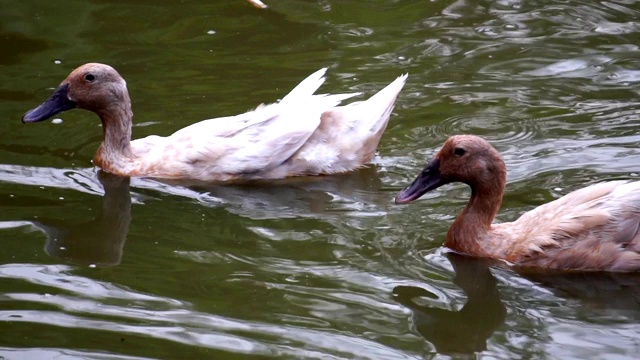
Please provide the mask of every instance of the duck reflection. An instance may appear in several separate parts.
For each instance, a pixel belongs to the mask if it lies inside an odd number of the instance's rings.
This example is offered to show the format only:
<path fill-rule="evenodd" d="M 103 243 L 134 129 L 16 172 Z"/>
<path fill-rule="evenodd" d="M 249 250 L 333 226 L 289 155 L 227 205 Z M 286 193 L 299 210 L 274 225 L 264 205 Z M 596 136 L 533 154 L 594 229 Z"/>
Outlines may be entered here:
<path fill-rule="evenodd" d="M 92 220 L 78 224 L 73 224 L 61 217 L 42 217 L 30 223 L 46 234 L 45 250 L 49 255 L 61 258 L 77 264 L 89 265 L 114 266 L 120 264 L 124 246 L 132 219 L 131 210 L 132 200 L 130 190 L 130 185 L 137 189 L 148 189 L 154 192 L 174 195 L 195 200 L 198 204 L 210 207 L 224 207 L 227 212 L 253 219 L 314 218 L 338 225 L 344 219 L 344 212 L 327 210 L 334 204 L 352 209 L 357 209 L 365 204 L 388 201 L 387 195 L 379 193 L 381 182 L 375 167 L 371 166 L 348 174 L 332 176 L 297 178 L 279 182 L 238 185 L 218 185 L 199 183 L 170 183 L 147 179 L 121 177 L 101 171 L 98 172 L 98 179 L 104 190 L 102 205 Z M 140 194 L 134 194 L 134 199 L 138 199 Z M 144 198 L 152 198 L 149 194 Z"/>
<path fill-rule="evenodd" d="M 42 218 L 32 223 L 46 234 L 45 252 L 50 255 L 69 260 L 78 264 L 110 266 L 118 265 L 122 258 L 124 244 L 128 233 L 131 220 L 131 199 L 129 191 L 130 179 L 99 171 L 98 178 L 104 189 L 104 194 L 102 206 L 93 220 L 75 225 L 71 224 L 59 219 Z"/>
<path fill-rule="evenodd" d="M 225 206 L 228 212 L 255 220 L 260 219 L 308 218 L 320 219 L 330 223 L 344 219 L 344 213 L 333 210 L 345 210 L 360 211 L 369 206 L 388 206 L 388 196 L 378 190 L 383 186 L 376 166 L 368 166 L 355 171 L 328 176 L 308 176 L 269 181 L 256 181 L 239 184 L 226 185 L 163 180 L 163 184 L 178 185 L 192 190 L 198 199 L 206 205 Z M 136 182 L 135 187 L 141 184 Z"/>
<path fill-rule="evenodd" d="M 460 311 L 450 311 L 419 303 L 420 298 L 434 298 L 433 294 L 424 289 L 411 286 L 398 286 L 393 289 L 393 295 L 397 301 L 413 311 L 413 322 L 418 332 L 434 345 L 439 353 L 448 354 L 472 353 L 487 350 L 486 340 L 504 323 L 506 315 L 506 309 L 501 300 L 496 278 L 491 274 L 490 263 L 482 259 L 471 258 L 453 253 L 446 254 L 455 269 L 455 277 L 453 282 L 463 290 L 467 297 L 467 301 Z"/>
<path fill-rule="evenodd" d="M 393 289 L 393 296 L 401 304 L 412 310 L 412 321 L 417 331 L 431 343 L 440 354 L 471 354 L 487 350 L 487 341 L 492 335 L 505 321 L 507 312 L 505 304 L 502 300 L 496 277 L 490 271 L 491 266 L 505 268 L 504 264 L 492 260 L 468 257 L 454 253 L 446 253 L 455 271 L 454 283 L 464 291 L 468 300 L 459 312 L 431 307 L 428 303 L 437 300 L 437 296 L 422 288 L 410 286 L 398 286 Z M 517 283 L 521 283 L 523 278 L 532 282 L 532 288 L 539 286 L 552 292 L 550 301 L 556 305 L 557 297 L 578 300 L 581 306 L 566 309 L 572 317 L 577 312 L 595 320 L 601 314 L 606 318 L 610 318 L 613 311 L 617 315 L 632 319 L 640 320 L 640 273 L 582 272 L 544 272 L 523 268 L 510 268 L 505 274 L 510 277 L 518 278 Z M 565 311 L 565 305 L 558 305 L 557 313 Z M 505 303 L 518 302 L 520 300 L 507 299 Z M 521 292 L 517 289 L 513 292 Z"/>
<path fill-rule="evenodd" d="M 578 312 L 587 312 L 591 318 L 598 316 L 598 310 L 613 311 L 624 317 L 640 320 L 640 273 L 583 272 L 554 273 L 534 272 L 527 269 L 520 269 L 519 273 L 527 279 L 551 290 L 558 297 L 578 299 L 583 306 Z"/>

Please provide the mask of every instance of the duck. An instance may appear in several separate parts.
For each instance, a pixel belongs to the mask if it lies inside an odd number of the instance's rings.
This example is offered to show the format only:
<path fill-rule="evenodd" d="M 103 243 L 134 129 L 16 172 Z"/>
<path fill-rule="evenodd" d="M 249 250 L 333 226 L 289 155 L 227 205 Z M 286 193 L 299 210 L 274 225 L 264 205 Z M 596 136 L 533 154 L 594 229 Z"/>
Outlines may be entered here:
<path fill-rule="evenodd" d="M 253 110 L 239 115 L 210 119 L 192 124 L 165 137 L 154 135 L 131 141 L 133 112 L 125 80 L 112 66 L 98 63 L 87 63 L 73 70 L 41 105 L 24 113 L 22 123 L 41 122 L 59 113 L 76 108 L 88 110 L 97 114 L 102 123 L 103 139 L 93 159 L 94 165 L 109 173 L 122 176 L 209 182 L 234 182 L 281 179 L 298 176 L 328 175 L 348 172 L 362 167 L 372 160 L 395 105 L 396 99 L 407 80 L 407 74 L 401 75 L 369 99 L 339 106 L 342 101 L 361 94 L 314 94 L 324 82 L 327 68 L 323 68 L 310 75 L 279 101 L 266 105 L 262 104 Z"/>
<path fill-rule="evenodd" d="M 524 271 L 579 272 L 640 272 L 640 181 L 616 180 L 597 183 L 571 192 L 564 196 L 526 212 L 513 222 L 492 223 L 502 204 L 506 183 L 506 166 L 499 152 L 485 139 L 472 135 L 455 135 L 449 137 L 434 157 L 408 186 L 400 191 L 395 198 L 396 204 L 406 204 L 443 185 L 458 182 L 466 184 L 471 188 L 470 201 L 449 227 L 444 245 L 452 251 L 470 256 L 494 259 Z"/>

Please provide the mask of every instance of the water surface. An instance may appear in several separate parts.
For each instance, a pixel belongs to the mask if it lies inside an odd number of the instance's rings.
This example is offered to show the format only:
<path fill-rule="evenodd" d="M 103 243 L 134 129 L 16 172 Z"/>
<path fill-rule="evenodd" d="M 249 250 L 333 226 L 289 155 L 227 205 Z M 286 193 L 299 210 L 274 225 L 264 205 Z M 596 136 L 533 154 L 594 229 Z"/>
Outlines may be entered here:
<path fill-rule="evenodd" d="M 587 184 L 605 180 L 636 178 L 640 172 L 640 48 L 640 3 L 632 0 L 602 1 L 397 1 L 267 0 L 268 10 L 257 9 L 244 1 L 66 1 L 3 1 L 0 28 L 0 115 L 0 228 L 3 250 L 0 254 L 0 356 L 10 359 L 29 358 L 135 359 L 140 358 L 317 358 L 406 359 L 474 356 L 493 358 L 635 358 L 640 350 L 639 297 L 637 279 L 626 277 L 529 278 L 499 267 L 449 254 L 440 247 L 450 223 L 469 197 L 468 189 L 459 185 L 443 187 L 411 205 L 393 205 L 393 195 L 409 182 L 450 134 L 469 133 L 485 136 L 502 152 L 508 167 L 508 187 L 499 221 L 513 220 L 523 212 Z M 100 123 L 93 114 L 78 110 L 60 115 L 62 123 L 20 124 L 22 113 L 40 103 L 72 69 L 90 60 L 112 65 L 127 79 L 135 115 L 134 137 L 165 135 L 199 120 L 243 112 L 263 102 L 278 100 L 305 76 L 322 67 L 330 67 L 323 91 L 374 93 L 402 73 L 410 73 L 372 166 L 343 176 L 294 181 L 271 186 L 178 186 L 142 179 L 119 179 L 97 171 L 90 161 L 101 140 Z"/>

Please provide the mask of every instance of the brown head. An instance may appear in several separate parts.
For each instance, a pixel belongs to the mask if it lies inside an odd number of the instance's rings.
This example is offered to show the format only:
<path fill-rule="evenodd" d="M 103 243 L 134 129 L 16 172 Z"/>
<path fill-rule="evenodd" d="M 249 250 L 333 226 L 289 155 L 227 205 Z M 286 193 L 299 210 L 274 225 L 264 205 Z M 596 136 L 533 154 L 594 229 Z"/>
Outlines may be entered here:
<path fill-rule="evenodd" d="M 395 202 L 399 204 L 410 202 L 417 199 L 424 194 L 443 185 L 454 182 L 461 182 L 469 185 L 474 193 L 478 191 L 484 193 L 489 192 L 494 193 L 501 198 L 506 181 L 506 167 L 498 151 L 484 139 L 473 135 L 456 135 L 449 138 L 431 162 L 429 162 L 423 170 L 413 182 L 396 196 Z"/>
<path fill-rule="evenodd" d="M 126 109 L 130 114 L 130 101 L 125 81 L 116 70 L 107 65 L 96 63 L 88 63 L 77 68 L 67 77 L 47 100 L 38 107 L 27 112 L 22 119 L 23 123 L 40 122 L 61 112 L 75 108 L 90 110 L 101 116 L 109 112 L 115 106 Z"/>

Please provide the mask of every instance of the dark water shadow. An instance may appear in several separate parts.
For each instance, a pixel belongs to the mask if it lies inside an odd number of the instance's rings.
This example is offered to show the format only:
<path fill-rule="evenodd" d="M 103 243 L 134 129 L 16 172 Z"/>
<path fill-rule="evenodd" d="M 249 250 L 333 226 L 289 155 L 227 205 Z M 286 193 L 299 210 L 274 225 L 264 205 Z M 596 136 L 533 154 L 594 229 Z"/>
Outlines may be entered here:
<path fill-rule="evenodd" d="M 393 289 L 392 294 L 396 301 L 412 310 L 412 321 L 417 331 L 436 348 L 439 353 L 451 355 L 471 354 L 487 350 L 487 340 L 505 323 L 509 299 L 500 299 L 511 296 L 500 293 L 497 279 L 491 272 L 492 267 L 504 269 L 505 265 L 492 260 L 473 258 L 453 253 L 446 253 L 447 257 L 453 266 L 455 273 L 454 283 L 464 291 L 467 297 L 465 305 L 458 312 L 434 307 L 440 301 L 436 295 L 420 287 L 406 286 L 398 286 Z M 509 268 L 511 276 L 522 277 L 534 283 L 533 286 L 541 286 L 551 291 L 555 296 L 573 301 L 577 301 L 580 309 L 571 308 L 572 313 L 583 312 L 589 316 L 589 321 L 597 322 L 601 314 L 603 319 L 609 319 L 611 310 L 626 318 L 640 320 L 640 273 L 574 272 L 562 273 Z M 535 307 L 540 304 L 530 304 Z"/>
<path fill-rule="evenodd" d="M 563 273 L 524 271 L 520 269 L 519 274 L 531 281 L 550 290 L 559 297 L 579 300 L 584 309 L 589 311 L 594 318 L 598 316 L 598 310 L 609 310 L 624 311 L 624 316 L 640 320 L 640 273 L 574 272 Z"/>
<path fill-rule="evenodd" d="M 229 212 L 252 219 L 313 218 L 328 221 L 341 218 L 344 211 L 366 211 L 370 207 L 380 206 L 388 203 L 388 198 L 379 196 L 382 183 L 376 166 L 369 165 L 363 168 L 343 174 L 320 176 L 297 177 L 279 180 L 259 181 L 225 185 L 187 181 L 161 181 L 167 185 L 185 187 L 200 195 L 198 200 L 209 206 L 224 206 Z M 379 203 L 384 200 L 384 204 Z"/>
<path fill-rule="evenodd" d="M 225 185 L 182 183 L 179 187 L 177 182 L 169 183 L 143 179 L 132 179 L 98 171 L 97 177 L 104 190 L 102 206 L 91 220 L 74 224 L 64 219 L 64 213 L 57 216 L 43 216 L 29 223 L 46 235 L 45 250 L 49 255 L 67 260 L 74 263 L 86 265 L 115 266 L 119 265 L 122 259 L 124 246 L 132 219 L 131 211 L 132 199 L 131 187 L 136 188 L 136 192 L 144 190 L 182 196 L 197 200 L 208 206 L 222 207 L 230 213 L 255 219 L 276 218 L 319 218 L 339 221 L 342 217 L 343 212 L 326 210 L 335 201 L 348 205 L 372 203 L 382 183 L 374 166 L 350 173 L 341 175 L 292 179 L 269 183 L 265 182 L 239 185 Z M 139 194 L 133 194 L 135 199 L 149 197 Z M 130 185 L 131 181 L 140 186 Z"/>
<path fill-rule="evenodd" d="M 37 228 L 46 234 L 45 250 L 49 255 L 72 261 L 79 264 L 90 265 L 114 266 L 120 264 L 131 220 L 131 198 L 129 188 L 130 179 L 99 171 L 97 175 L 99 180 L 105 191 L 101 207 L 98 211 L 96 217 L 89 221 L 78 224 L 71 224 L 58 218 L 42 217 L 31 223 Z"/>
<path fill-rule="evenodd" d="M 457 312 L 430 306 L 435 296 L 425 289 L 411 286 L 398 286 L 394 288 L 392 294 L 397 301 L 413 311 L 412 320 L 417 331 L 431 343 L 433 344 L 438 352 L 444 354 L 469 354 L 487 350 L 487 339 L 504 323 L 506 315 L 506 309 L 500 298 L 497 279 L 491 274 L 490 268 L 492 264 L 484 260 L 448 253 L 448 257 L 455 270 L 455 277 L 453 282 L 463 290 L 467 296 L 467 303 Z"/>
<path fill-rule="evenodd" d="M 11 49 L 11 51 L 0 51 L 0 65 L 11 65 L 20 63 L 22 57 L 35 53 L 47 50 L 50 46 L 50 44 L 43 40 L 30 38 L 18 32 L 8 32 L 0 30 L 0 49 Z"/>

